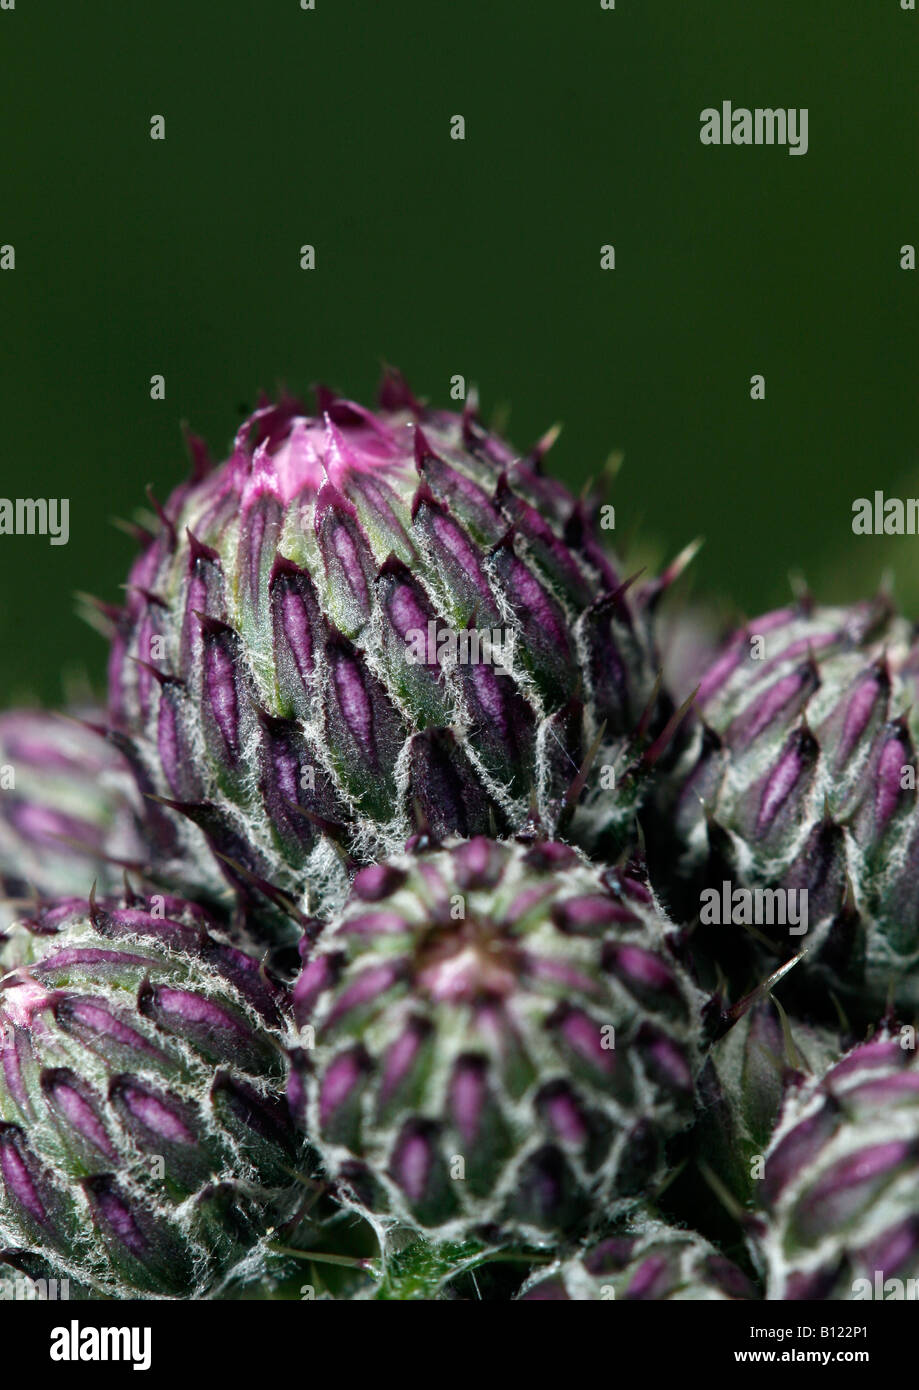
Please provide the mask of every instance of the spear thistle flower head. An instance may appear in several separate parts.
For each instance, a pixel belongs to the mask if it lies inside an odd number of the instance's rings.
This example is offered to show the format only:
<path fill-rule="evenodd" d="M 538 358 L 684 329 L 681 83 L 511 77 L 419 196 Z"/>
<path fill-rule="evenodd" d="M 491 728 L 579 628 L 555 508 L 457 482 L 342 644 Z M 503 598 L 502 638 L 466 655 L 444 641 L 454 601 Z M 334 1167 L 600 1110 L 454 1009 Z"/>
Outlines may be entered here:
<path fill-rule="evenodd" d="M 666 809 L 684 852 L 682 868 L 695 886 L 741 895 L 732 921 L 748 920 L 784 959 L 803 948 L 807 955 L 792 984 L 846 995 L 847 1007 L 882 1010 L 890 992 L 906 1008 L 919 1003 L 919 822 L 916 749 L 919 649 L 913 628 L 882 598 L 845 608 L 821 608 L 807 599 L 752 621 L 730 639 L 703 676 L 698 695 L 696 730 L 672 784 L 677 790 Z M 768 892 L 768 900 L 741 902 L 745 890 Z M 743 932 L 743 926 L 721 923 L 721 929 Z"/>
<path fill-rule="evenodd" d="M 252 1256 L 270 1225 L 289 1214 L 300 1147 L 284 1106 L 286 995 L 256 961 L 211 933 L 206 913 L 184 902 L 160 898 L 147 903 L 65 899 L 41 909 L 28 923 L 29 949 L 0 981 L 0 1248 L 17 1252 L 17 1262 L 40 1259 L 56 1274 L 108 1297 L 198 1295 L 242 1258 Z"/>
<path fill-rule="evenodd" d="M 763 1222 L 758 1243 L 768 1279 L 767 1298 L 789 1300 L 850 1300 L 919 1297 L 919 1067 L 916 1062 L 914 1028 L 900 1032 L 883 1030 L 871 1041 L 860 1044 L 818 1076 L 805 1082 L 788 1099 L 767 1152 L 762 1189 Z"/>
<path fill-rule="evenodd" d="M 95 881 L 100 893 L 120 891 L 124 870 L 143 864 L 146 854 L 141 832 L 143 809 L 127 764 L 101 735 L 83 720 L 40 710 L 11 710 L 0 713 L 0 887 L 8 897 L 56 896 L 75 891 L 88 894 Z"/>
<path fill-rule="evenodd" d="M 212 471 L 198 450 L 195 475 L 172 494 L 132 571 L 126 608 L 116 622 L 110 667 L 110 709 L 115 738 L 131 759 L 144 792 L 158 797 L 182 852 L 200 857 L 204 838 L 237 891 L 281 889 L 312 913 L 340 905 L 352 867 L 395 851 L 418 829 L 437 835 L 516 832 L 536 819 L 547 834 L 574 820 L 571 833 L 593 843 L 630 835 L 644 769 L 659 757 L 674 728 L 657 690 L 647 610 L 667 578 L 638 590 L 622 577 L 595 536 L 590 508 L 539 470 L 546 440 L 525 457 L 480 424 L 471 405 L 460 415 L 424 408 L 392 373 L 385 380 L 377 413 L 321 390 L 316 417 L 290 399 L 261 407 L 243 424 L 228 460 Z"/>
<path fill-rule="evenodd" d="M 668 950 L 669 925 L 635 867 L 602 871 L 586 866 L 572 849 L 557 842 L 525 844 L 477 839 L 418 849 L 360 871 L 345 910 L 306 951 L 294 998 L 302 1048 L 295 1055 L 290 1092 L 293 1110 L 347 1198 L 385 1224 L 397 1222 L 449 1239 L 514 1237 L 542 1245 L 634 1204 L 660 1178 L 665 1142 L 690 1121 L 701 1040 L 700 997 Z"/>

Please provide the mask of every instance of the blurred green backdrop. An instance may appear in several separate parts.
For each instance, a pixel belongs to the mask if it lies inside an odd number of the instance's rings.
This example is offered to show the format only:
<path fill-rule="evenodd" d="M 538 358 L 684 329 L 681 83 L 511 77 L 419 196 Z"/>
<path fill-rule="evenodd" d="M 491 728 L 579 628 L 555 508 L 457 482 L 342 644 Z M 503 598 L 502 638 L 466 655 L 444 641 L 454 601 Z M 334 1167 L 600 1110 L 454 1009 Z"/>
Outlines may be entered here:
<path fill-rule="evenodd" d="M 509 405 L 508 433 L 523 447 L 557 419 L 566 427 L 552 457 L 557 470 L 579 487 L 615 448 L 626 454 L 614 493 L 619 531 L 637 531 L 664 553 L 705 534 L 693 582 L 752 613 L 786 596 L 788 569 L 801 568 L 826 597 L 855 597 L 895 557 L 902 594 L 919 617 L 919 536 L 898 542 L 851 536 L 851 500 L 861 494 L 919 495 L 917 273 L 899 269 L 899 246 L 919 242 L 917 127 L 919 16 L 892 0 L 655 0 L 565 0 L 318 0 L 312 12 L 293 0 L 82 0 L 82 4 L 20 0 L 0 17 L 0 244 L 15 245 L 16 270 L 0 273 L 1 496 L 71 497 L 71 543 L 58 549 L 35 537 L 0 537 L 0 700 L 59 697 L 62 668 L 103 674 L 104 644 L 72 614 L 74 589 L 115 599 L 134 548 L 109 522 L 134 511 L 148 482 L 163 496 L 183 472 L 182 419 L 222 451 L 260 388 L 325 381 L 363 400 L 373 391 L 382 358 L 402 367 L 417 392 L 445 405 L 452 373 L 478 382 L 486 412 Z M 736 105 L 808 107 L 810 150 L 803 158 L 777 148 L 703 148 L 699 111 L 728 99 Z M 300 244 L 316 245 L 317 269 L 299 269 Z M 766 401 L 750 401 L 751 374 L 765 374 Z M 166 400 L 149 399 L 152 374 L 166 375 Z M 153 114 L 166 116 L 166 141 L 148 138 Z M 616 271 L 600 270 L 602 244 L 616 246 Z M 466 141 L 450 140 L 452 115 L 465 116 Z"/>

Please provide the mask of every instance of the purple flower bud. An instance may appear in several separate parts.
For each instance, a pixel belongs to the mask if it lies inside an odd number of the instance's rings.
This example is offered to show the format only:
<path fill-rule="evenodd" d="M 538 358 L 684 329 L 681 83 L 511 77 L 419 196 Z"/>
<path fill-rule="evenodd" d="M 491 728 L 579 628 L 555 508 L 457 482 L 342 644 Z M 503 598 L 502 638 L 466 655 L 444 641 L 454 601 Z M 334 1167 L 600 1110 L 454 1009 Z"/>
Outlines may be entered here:
<path fill-rule="evenodd" d="M 359 873 L 349 903 L 309 948 L 294 993 L 298 1020 L 313 1027 L 310 1048 L 296 1056 L 290 1106 L 338 1181 L 356 1162 L 372 1181 L 360 1183 L 381 1218 L 441 1233 L 455 1220 L 545 1243 L 559 1230 L 578 1231 L 591 1213 L 616 1212 L 632 1201 L 639 1171 L 645 1190 L 660 1170 L 663 1140 L 690 1121 L 700 1028 L 699 1001 L 681 969 L 661 945 L 665 920 L 640 894 L 626 908 L 598 873 L 560 843 L 531 845 L 480 838 L 424 847 Z"/>
<path fill-rule="evenodd" d="M 766 1157 L 762 1243 L 768 1271 L 770 1298 L 815 1299 L 887 1297 L 882 1285 L 887 1277 L 912 1278 L 917 1272 L 919 1217 L 919 1080 L 914 1051 L 901 1045 L 901 1037 L 884 1031 L 876 1040 L 859 1046 L 817 1076 L 804 1081 L 788 1095 L 775 1136 Z"/>
<path fill-rule="evenodd" d="M 379 413 L 319 390 L 319 415 L 311 416 L 293 399 L 262 406 L 239 429 L 231 456 L 216 468 L 201 465 L 159 510 L 161 530 L 147 540 L 131 574 L 125 610 L 115 616 L 110 702 L 113 728 L 158 819 L 172 829 L 170 876 L 212 901 L 228 880 L 256 930 L 290 940 L 280 902 L 307 898 L 311 914 L 341 901 L 350 871 L 417 835 L 513 833 L 533 824 L 615 850 L 629 834 L 648 773 L 639 756 L 665 730 L 648 609 L 663 584 L 625 585 L 592 530 L 589 505 L 535 471 L 545 440 L 528 460 L 480 426 L 471 407 L 459 415 L 431 410 L 385 388 Z M 621 755 L 633 766 L 627 795 L 589 783 L 591 747 L 602 724 L 606 761 Z"/>
<path fill-rule="evenodd" d="M 864 1002 L 870 1012 L 884 1008 L 889 996 L 908 1010 L 918 1003 L 919 913 L 914 909 L 919 875 L 919 834 L 913 730 L 918 659 L 915 632 L 884 597 L 847 608 L 819 608 L 810 601 L 755 619 L 728 641 L 701 679 L 696 705 L 701 720 L 673 783 L 663 782 L 660 811 L 674 829 L 668 849 L 691 896 L 730 877 L 733 888 L 784 894 L 808 891 L 806 954 L 789 985 L 791 993 L 831 989 L 850 1008 Z M 781 961 L 787 957 L 790 941 L 785 924 L 769 932 Z"/>
<path fill-rule="evenodd" d="M 0 1002 L 0 1245 L 43 1254 L 57 1277 L 81 1279 L 90 1260 L 97 1291 L 112 1296 L 200 1294 L 220 1273 L 257 1248 L 265 1228 L 290 1216 L 300 1197 L 294 1178 L 300 1148 L 285 1105 L 288 996 L 261 964 L 215 934 L 216 925 L 204 910 L 164 895 L 153 910 L 133 897 L 126 902 L 73 900 L 49 905 L 23 924 L 22 963 L 4 977 Z M 221 1221 L 220 1203 L 203 1196 L 217 1173 L 224 1194 L 236 1192 L 243 1206 L 230 1202 Z"/>

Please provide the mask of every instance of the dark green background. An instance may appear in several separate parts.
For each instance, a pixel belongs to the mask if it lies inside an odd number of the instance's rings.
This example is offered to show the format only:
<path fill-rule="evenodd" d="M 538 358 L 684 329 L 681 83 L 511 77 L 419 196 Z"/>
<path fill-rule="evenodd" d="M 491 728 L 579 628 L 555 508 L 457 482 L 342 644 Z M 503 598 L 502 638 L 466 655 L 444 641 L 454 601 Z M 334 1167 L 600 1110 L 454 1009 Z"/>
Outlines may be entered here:
<path fill-rule="evenodd" d="M 694 568 L 696 592 L 720 592 L 751 613 L 785 598 L 789 568 L 802 568 L 826 597 L 856 597 L 894 552 L 904 593 L 919 617 L 919 537 L 897 544 L 850 536 L 851 499 L 879 487 L 895 495 L 917 495 L 917 276 L 898 269 L 899 246 L 919 240 L 917 125 L 919 17 L 892 0 L 620 0 L 610 13 L 596 0 L 321 0 L 307 13 L 297 0 L 17 3 L 0 14 L 0 242 L 16 245 L 16 271 L 0 275 L 0 496 L 71 496 L 71 544 L 58 549 L 37 538 L 0 538 L 0 704 L 31 692 L 54 700 L 63 667 L 103 672 L 104 644 L 72 614 L 74 589 L 116 598 L 133 549 L 108 520 L 133 511 L 149 481 L 164 495 L 183 471 L 182 419 L 222 451 L 259 388 L 324 380 L 363 400 L 373 391 L 381 358 L 401 365 L 418 392 L 444 405 L 453 372 L 478 382 L 486 411 L 510 405 L 509 435 L 524 446 L 556 419 L 566 425 L 553 464 L 578 486 L 617 448 L 626 454 L 615 492 L 618 524 L 671 552 L 700 532 L 708 541 Z M 729 98 L 735 104 L 810 108 L 810 152 L 801 158 L 775 148 L 703 148 L 699 111 Z M 303 242 L 317 245 L 316 272 L 298 269 Z M 749 376 L 766 374 L 766 401 L 749 400 Z M 166 115 L 166 142 L 150 142 L 150 115 Z M 166 401 L 149 400 L 149 377 L 166 374 Z M 616 272 L 599 270 L 602 243 L 616 245 Z M 452 114 L 466 117 L 465 143 L 448 138 Z"/>

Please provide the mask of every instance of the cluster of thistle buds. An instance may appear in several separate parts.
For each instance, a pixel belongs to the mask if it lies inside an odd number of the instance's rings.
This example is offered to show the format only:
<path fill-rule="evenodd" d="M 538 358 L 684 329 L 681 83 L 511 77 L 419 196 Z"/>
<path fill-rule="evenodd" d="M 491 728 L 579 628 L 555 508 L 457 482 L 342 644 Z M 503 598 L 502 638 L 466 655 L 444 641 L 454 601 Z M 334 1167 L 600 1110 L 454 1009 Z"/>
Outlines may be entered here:
<path fill-rule="evenodd" d="M 554 431 L 523 455 L 482 423 L 472 399 L 459 414 L 428 407 L 388 370 L 375 411 L 319 388 L 315 413 L 288 396 L 256 408 L 219 464 L 192 438 L 190 476 L 132 526 L 140 545 L 120 605 L 84 600 L 109 641 L 108 694 L 94 709 L 0 714 L 0 1284 L 66 1289 L 68 1297 L 614 1300 L 919 1297 L 919 1096 L 914 1015 L 919 1003 L 919 819 L 916 766 L 919 641 L 886 595 L 843 610 L 809 598 L 718 635 L 670 593 L 694 547 L 654 578 L 629 572 L 610 548 L 600 496 L 574 497 L 543 465 Z"/>

